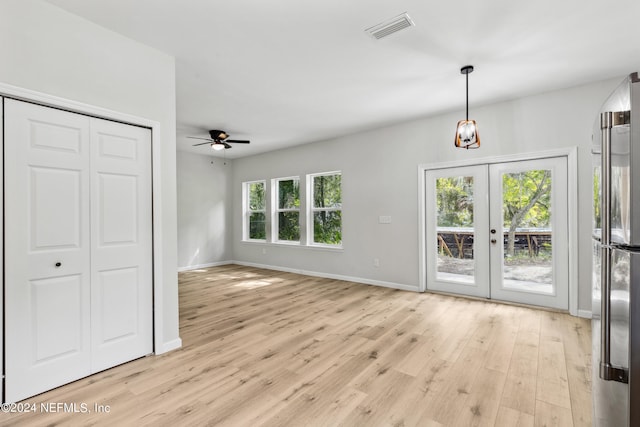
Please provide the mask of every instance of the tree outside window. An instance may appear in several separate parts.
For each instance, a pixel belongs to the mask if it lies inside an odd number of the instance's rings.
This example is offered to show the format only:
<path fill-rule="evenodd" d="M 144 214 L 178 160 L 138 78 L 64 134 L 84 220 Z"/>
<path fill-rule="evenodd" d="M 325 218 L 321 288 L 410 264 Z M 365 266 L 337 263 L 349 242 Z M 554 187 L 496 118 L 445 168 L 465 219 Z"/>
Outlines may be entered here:
<path fill-rule="evenodd" d="M 245 195 L 246 199 L 245 220 L 245 237 L 250 240 L 266 240 L 266 230 L 265 223 L 266 211 L 265 184 L 264 180 L 263 181 L 249 182 L 245 183 Z"/>
<path fill-rule="evenodd" d="M 311 198 L 310 221 L 313 227 L 312 236 L 312 242 L 315 244 L 334 245 L 341 245 L 342 241 L 342 223 L 341 172 L 332 172 L 330 173 L 310 175 Z"/>
<path fill-rule="evenodd" d="M 284 241 L 299 242 L 300 238 L 300 202 L 299 177 L 293 178 L 285 178 L 276 180 L 276 192 L 277 196 L 276 207 L 276 212 L 277 222 L 275 227 L 279 241 Z"/>

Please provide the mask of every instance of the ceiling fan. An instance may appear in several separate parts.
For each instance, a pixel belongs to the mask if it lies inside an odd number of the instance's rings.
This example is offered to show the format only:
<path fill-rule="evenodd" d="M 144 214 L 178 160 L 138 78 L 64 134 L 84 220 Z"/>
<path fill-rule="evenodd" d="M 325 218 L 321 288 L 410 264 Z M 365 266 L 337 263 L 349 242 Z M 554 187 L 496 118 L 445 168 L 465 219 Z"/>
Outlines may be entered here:
<path fill-rule="evenodd" d="M 238 140 L 228 139 L 229 135 L 225 131 L 219 130 L 208 130 L 210 138 L 206 138 L 190 136 L 187 138 L 204 140 L 208 142 L 193 144 L 193 146 L 197 146 L 206 144 L 210 144 L 212 149 L 217 151 L 220 150 L 232 148 L 232 146 L 228 143 L 239 143 L 248 144 L 251 142 L 248 140 Z"/>

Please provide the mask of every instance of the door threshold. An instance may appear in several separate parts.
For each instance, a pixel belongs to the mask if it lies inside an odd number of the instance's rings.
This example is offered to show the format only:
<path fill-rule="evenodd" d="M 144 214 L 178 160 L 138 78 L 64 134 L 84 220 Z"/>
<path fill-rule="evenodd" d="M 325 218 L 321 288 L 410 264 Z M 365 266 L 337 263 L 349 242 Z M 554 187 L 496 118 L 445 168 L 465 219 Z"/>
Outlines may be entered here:
<path fill-rule="evenodd" d="M 457 297 L 472 300 L 491 303 L 495 303 L 499 304 L 525 308 L 534 309 L 551 312 L 566 314 L 570 314 L 569 309 L 560 309 L 548 307 L 529 304 L 521 303 L 474 296 L 449 292 L 435 290 L 431 290 L 427 289 L 424 293 L 430 293 L 447 296 L 453 297 Z"/>

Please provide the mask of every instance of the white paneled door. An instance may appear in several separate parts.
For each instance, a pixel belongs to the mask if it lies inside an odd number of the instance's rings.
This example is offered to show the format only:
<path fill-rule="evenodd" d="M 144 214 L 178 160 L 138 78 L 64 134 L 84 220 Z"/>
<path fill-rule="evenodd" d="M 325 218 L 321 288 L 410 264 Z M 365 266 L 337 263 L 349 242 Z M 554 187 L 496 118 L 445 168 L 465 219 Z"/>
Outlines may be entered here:
<path fill-rule="evenodd" d="M 92 371 L 96 372 L 150 353 L 152 349 L 152 227 L 151 151 L 150 130 L 93 118 L 91 125 L 91 243 Z"/>
<path fill-rule="evenodd" d="M 150 130 L 107 121 L 14 100 L 6 99 L 4 112 L 5 225 L 5 401 L 17 401 L 110 367 L 152 353 L 152 275 Z"/>

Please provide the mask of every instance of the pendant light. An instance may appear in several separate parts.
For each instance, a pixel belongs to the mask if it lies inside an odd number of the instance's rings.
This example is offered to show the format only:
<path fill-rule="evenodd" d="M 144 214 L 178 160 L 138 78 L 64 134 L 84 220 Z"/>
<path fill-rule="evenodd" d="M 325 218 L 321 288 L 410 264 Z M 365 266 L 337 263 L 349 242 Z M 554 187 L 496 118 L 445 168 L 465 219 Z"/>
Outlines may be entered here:
<path fill-rule="evenodd" d="M 469 103 L 468 96 L 469 92 L 468 77 L 469 74 L 474 71 L 474 67 L 471 65 L 467 65 L 461 68 L 460 72 L 466 76 L 466 120 L 460 120 L 457 125 L 455 140 L 455 146 L 459 148 L 463 148 L 467 149 L 471 148 L 475 149 L 480 147 L 480 138 L 478 132 L 477 125 L 475 120 L 469 120 Z"/>

